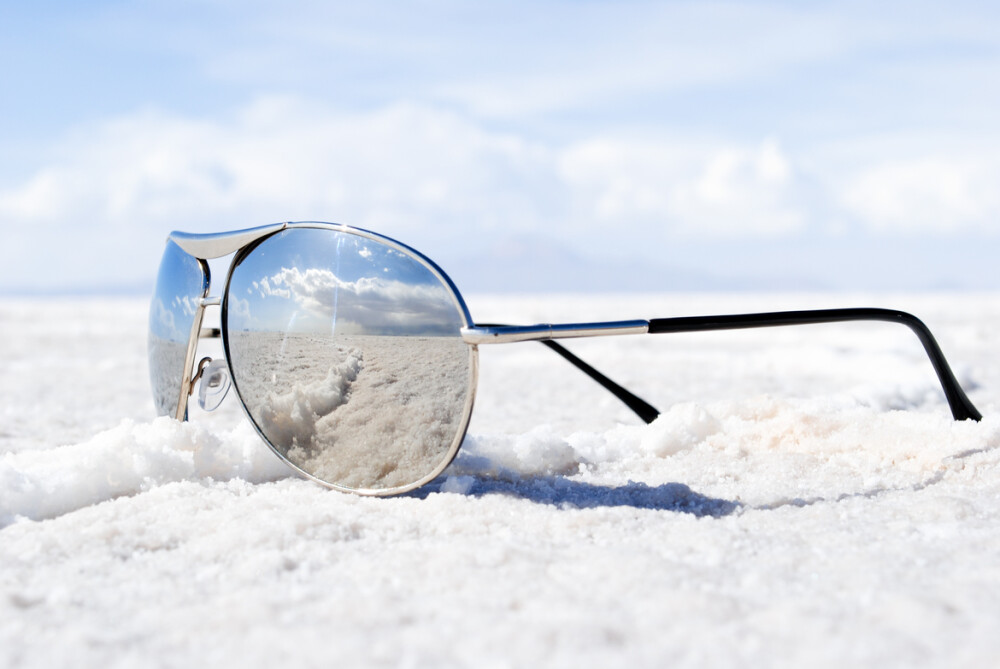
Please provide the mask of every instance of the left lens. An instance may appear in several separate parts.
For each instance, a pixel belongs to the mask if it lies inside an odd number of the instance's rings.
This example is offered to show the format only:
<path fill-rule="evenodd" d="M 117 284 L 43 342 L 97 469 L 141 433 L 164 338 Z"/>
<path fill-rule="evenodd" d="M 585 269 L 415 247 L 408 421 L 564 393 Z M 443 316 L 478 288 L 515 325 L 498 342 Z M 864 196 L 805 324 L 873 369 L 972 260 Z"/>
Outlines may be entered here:
<path fill-rule="evenodd" d="M 182 392 L 189 342 L 200 314 L 200 300 L 206 296 L 209 286 L 208 264 L 186 253 L 172 241 L 168 241 L 160 266 L 149 315 L 148 353 L 151 384 L 154 402 L 158 415 L 168 415 L 183 419 L 185 413 Z"/>
<path fill-rule="evenodd" d="M 440 473 L 457 453 L 471 413 L 476 366 L 476 350 L 463 342 L 459 330 L 470 323 L 463 302 L 438 269 L 424 257 L 389 240 L 358 231 L 304 226 L 290 228 L 266 239 L 234 259 L 223 306 L 223 334 L 234 386 L 257 430 L 281 457 L 305 474 L 333 487 L 368 494 L 393 494 L 417 487 Z"/>

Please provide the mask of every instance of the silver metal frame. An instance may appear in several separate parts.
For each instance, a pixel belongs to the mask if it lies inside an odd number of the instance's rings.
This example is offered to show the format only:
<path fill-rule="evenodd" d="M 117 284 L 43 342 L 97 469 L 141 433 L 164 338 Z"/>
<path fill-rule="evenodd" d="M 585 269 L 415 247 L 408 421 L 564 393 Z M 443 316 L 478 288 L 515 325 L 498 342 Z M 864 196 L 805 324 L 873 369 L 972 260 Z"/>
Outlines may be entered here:
<path fill-rule="evenodd" d="M 414 249 L 388 237 L 370 231 L 341 224 L 318 222 L 287 222 L 244 230 L 211 234 L 171 233 L 168 239 L 174 242 L 184 251 L 201 261 L 236 254 L 229 266 L 221 298 L 206 295 L 199 302 L 189 340 L 181 391 L 176 418 L 183 421 L 186 417 L 187 403 L 193 381 L 191 376 L 195 362 L 199 338 L 216 336 L 215 329 L 201 329 L 205 306 L 218 306 L 222 307 L 221 327 L 218 332 L 222 339 L 232 383 L 240 400 L 241 408 L 254 428 L 274 454 L 300 475 L 329 488 L 369 496 L 386 496 L 399 494 L 421 487 L 441 474 L 451 463 L 459 451 L 471 418 L 478 381 L 478 349 L 475 343 L 466 340 L 464 332 L 475 330 L 468 308 L 454 284 L 444 271 L 428 258 Z M 227 320 L 229 285 L 240 254 L 251 244 L 284 230 L 298 228 L 327 229 L 366 238 L 387 246 L 419 262 L 445 285 L 463 320 L 462 337 L 469 345 L 469 369 L 468 390 L 459 429 L 441 464 L 429 474 L 417 481 L 406 485 L 383 489 L 353 489 L 318 479 L 293 463 L 270 443 L 252 418 L 240 393 L 229 359 Z"/>
<path fill-rule="evenodd" d="M 192 376 L 197 349 L 197 345 L 208 294 L 210 290 L 210 272 L 208 264 L 204 259 L 196 257 L 200 265 L 205 278 L 203 291 L 195 311 L 189 336 L 184 366 L 181 379 L 180 393 L 175 418 L 181 421 L 186 420 L 188 399 L 190 395 L 193 382 Z"/>
<path fill-rule="evenodd" d="M 648 334 L 649 322 L 645 320 L 566 324 L 544 324 L 528 326 L 477 326 L 462 328 L 461 333 L 463 340 L 472 345 L 506 343 L 559 339 L 638 334 Z"/>
<path fill-rule="evenodd" d="M 203 234 L 186 233 L 177 231 L 171 232 L 168 238 L 173 241 L 183 250 L 196 258 L 205 259 L 212 259 L 221 257 L 234 253 L 253 242 L 288 227 L 290 223 L 279 223 L 270 225 L 230 232 Z"/>

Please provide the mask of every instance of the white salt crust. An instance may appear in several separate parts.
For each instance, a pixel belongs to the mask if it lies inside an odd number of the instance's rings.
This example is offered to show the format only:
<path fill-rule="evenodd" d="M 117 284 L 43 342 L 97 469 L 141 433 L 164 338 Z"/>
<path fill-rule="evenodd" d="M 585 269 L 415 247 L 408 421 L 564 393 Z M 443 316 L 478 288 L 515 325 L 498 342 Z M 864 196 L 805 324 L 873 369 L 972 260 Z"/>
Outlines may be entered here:
<path fill-rule="evenodd" d="M 476 410 L 462 451 L 453 465 L 426 489 L 400 498 L 372 499 L 332 492 L 296 477 L 263 445 L 231 397 L 212 415 L 193 409 L 188 424 L 154 417 L 145 364 L 145 303 L 139 300 L 1 301 L 0 468 L 0 666 L 204 666 L 513 667 L 894 666 L 990 667 L 1000 654 L 1000 403 L 1000 300 L 995 296 L 657 296 L 468 298 L 474 316 L 485 322 L 576 321 L 835 306 L 889 306 L 914 311 L 930 325 L 985 420 L 954 423 L 918 342 L 905 329 L 887 325 L 822 326 L 754 332 L 626 337 L 568 344 L 577 353 L 663 410 L 647 427 L 586 378 L 537 343 L 482 348 Z"/>

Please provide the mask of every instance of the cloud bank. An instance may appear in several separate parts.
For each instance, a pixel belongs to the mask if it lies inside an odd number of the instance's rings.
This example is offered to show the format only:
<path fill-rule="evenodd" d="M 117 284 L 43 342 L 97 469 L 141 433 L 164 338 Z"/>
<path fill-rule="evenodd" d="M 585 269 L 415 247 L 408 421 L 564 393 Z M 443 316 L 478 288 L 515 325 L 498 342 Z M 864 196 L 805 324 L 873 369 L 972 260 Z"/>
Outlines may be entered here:
<path fill-rule="evenodd" d="M 817 167 L 823 151 L 798 154 L 774 136 L 744 143 L 665 136 L 598 136 L 562 145 L 495 130 L 452 111 L 416 104 L 398 104 L 364 114 L 346 114 L 296 99 L 262 98 L 228 119 L 213 122 L 148 111 L 100 124 L 90 135 L 73 137 L 48 165 L 0 191 L 0 219 L 65 232 L 69 266 L 84 235 L 105 237 L 109 249 L 122 251 L 115 267 L 138 272 L 134 245 L 175 229 L 210 231 L 297 219 L 331 219 L 452 250 L 471 234 L 500 236 L 544 230 L 548 236 L 573 240 L 584 253 L 600 249 L 581 240 L 613 231 L 663 244 L 677 238 L 767 238 L 851 226 L 900 234 L 977 232 L 996 235 L 1000 218 L 1000 199 L 992 185 L 1000 181 L 1000 152 L 969 154 L 959 151 L 899 158 L 887 153 L 850 155 Z M 16 242 L 0 252 L 8 269 L 25 265 Z"/>
<path fill-rule="evenodd" d="M 463 324 L 458 308 L 445 288 L 439 284 L 417 284 L 377 277 L 362 277 L 352 281 L 341 280 L 330 270 L 315 268 L 303 269 L 286 267 L 270 277 L 264 277 L 251 284 L 258 297 L 290 300 L 313 317 L 305 323 L 314 328 L 317 323 L 328 331 L 335 329 L 338 334 L 402 334 L 427 336 L 436 335 L 457 336 Z M 266 329 L 287 326 L 288 321 L 280 323 L 263 323 L 255 316 L 254 301 L 242 299 L 233 315 L 245 319 L 232 321 L 230 325 L 238 329 L 250 324 Z"/>

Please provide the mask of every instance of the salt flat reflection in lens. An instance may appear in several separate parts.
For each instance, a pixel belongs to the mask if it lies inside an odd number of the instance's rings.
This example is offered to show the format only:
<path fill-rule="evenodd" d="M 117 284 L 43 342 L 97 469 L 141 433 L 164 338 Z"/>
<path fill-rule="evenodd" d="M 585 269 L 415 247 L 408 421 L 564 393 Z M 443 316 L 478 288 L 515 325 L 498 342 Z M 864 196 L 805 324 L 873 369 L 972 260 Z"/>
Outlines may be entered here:
<path fill-rule="evenodd" d="M 465 323 L 448 287 L 417 259 L 370 238 L 325 229 L 293 228 L 266 239 L 235 265 L 226 293 L 227 349 L 236 387 L 258 429 L 281 455 L 305 472 L 327 483 L 354 490 L 399 488 L 420 481 L 442 466 L 464 426 L 463 415 L 470 388 L 471 351 L 459 335 Z"/>

